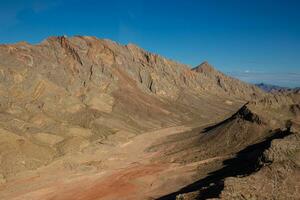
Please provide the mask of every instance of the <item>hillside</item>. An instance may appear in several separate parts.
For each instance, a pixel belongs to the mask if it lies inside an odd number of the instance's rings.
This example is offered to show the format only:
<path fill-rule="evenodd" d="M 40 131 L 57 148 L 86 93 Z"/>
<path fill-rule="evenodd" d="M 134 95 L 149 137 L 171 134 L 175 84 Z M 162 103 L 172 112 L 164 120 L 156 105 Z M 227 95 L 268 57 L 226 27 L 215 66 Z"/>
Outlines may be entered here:
<path fill-rule="evenodd" d="M 86 36 L 64 37 L 48 37 L 41 44 L 32 45 L 25 42 L 0 45 L 0 144 L 0 199 L 74 199 L 76 190 L 76 199 L 135 199 L 158 198 L 172 193 L 222 167 L 224 161 L 248 146 L 262 141 L 277 129 L 285 127 L 287 120 L 300 120 L 300 96 L 298 91 L 288 92 L 267 93 L 257 87 L 228 76 L 219 71 L 206 62 L 194 68 L 146 51 L 133 44 L 121 45 L 109 40 Z M 80 183 L 87 184 L 82 189 Z"/>

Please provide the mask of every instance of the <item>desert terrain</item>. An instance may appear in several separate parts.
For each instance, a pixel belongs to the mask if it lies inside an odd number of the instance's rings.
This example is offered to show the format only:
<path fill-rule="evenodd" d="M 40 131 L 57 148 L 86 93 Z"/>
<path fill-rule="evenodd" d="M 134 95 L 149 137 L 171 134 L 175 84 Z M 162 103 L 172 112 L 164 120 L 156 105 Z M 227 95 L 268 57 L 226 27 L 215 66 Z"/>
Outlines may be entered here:
<path fill-rule="evenodd" d="M 35 45 L 24 42 L 0 45 L 0 200 L 114 200 L 173 199 L 182 200 L 205 199 L 300 199 L 300 135 L 300 93 L 298 89 L 266 92 L 257 87 L 226 75 L 216 69 L 206 61 L 194 68 L 146 51 L 133 44 L 121 45 L 115 42 L 88 36 L 80 36 L 70 37 L 50 37 Z"/>

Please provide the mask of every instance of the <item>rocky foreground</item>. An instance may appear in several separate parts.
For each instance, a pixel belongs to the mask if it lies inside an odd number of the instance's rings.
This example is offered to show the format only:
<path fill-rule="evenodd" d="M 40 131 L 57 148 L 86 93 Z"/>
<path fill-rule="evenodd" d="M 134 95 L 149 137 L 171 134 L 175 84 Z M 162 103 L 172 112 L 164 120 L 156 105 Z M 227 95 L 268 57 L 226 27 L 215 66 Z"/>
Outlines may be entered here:
<path fill-rule="evenodd" d="M 295 199 L 299 197 L 299 172 L 300 156 L 299 151 L 300 94 L 298 90 L 282 90 L 270 93 L 266 93 L 257 87 L 227 76 L 205 62 L 194 68 L 167 59 L 158 55 L 150 53 L 132 44 L 123 46 L 111 41 L 84 36 L 70 37 L 51 37 L 36 45 L 32 45 L 25 42 L 9 45 L 0 45 L 0 199 L 80 199 L 84 200 L 109 199 L 204 199 L 212 198 L 231 199 Z"/>

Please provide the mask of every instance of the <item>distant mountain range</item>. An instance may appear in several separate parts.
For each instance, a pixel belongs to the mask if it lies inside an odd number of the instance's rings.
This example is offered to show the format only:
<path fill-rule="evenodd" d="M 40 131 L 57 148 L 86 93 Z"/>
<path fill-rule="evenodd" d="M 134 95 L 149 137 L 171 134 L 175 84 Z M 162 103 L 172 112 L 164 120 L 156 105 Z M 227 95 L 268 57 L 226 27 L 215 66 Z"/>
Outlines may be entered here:
<path fill-rule="evenodd" d="M 285 91 L 296 91 L 300 89 L 300 87 L 292 88 L 288 87 L 284 87 L 276 85 L 261 83 L 257 84 L 254 84 L 258 87 L 263 90 L 267 92 Z"/>

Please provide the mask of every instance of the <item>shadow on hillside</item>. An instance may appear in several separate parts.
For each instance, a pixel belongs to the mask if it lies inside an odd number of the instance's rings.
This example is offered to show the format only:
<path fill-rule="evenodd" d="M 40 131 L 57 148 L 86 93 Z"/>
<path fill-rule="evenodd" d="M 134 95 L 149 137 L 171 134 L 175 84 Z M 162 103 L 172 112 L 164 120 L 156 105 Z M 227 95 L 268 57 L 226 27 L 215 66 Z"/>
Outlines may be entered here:
<path fill-rule="evenodd" d="M 262 156 L 264 151 L 270 147 L 272 140 L 276 139 L 280 139 L 285 137 L 290 134 L 291 134 L 290 130 L 283 131 L 279 130 L 273 133 L 263 141 L 249 146 L 242 150 L 237 153 L 235 157 L 224 161 L 224 167 L 218 170 L 211 173 L 206 177 L 191 184 L 183 188 L 178 191 L 162 197 L 158 198 L 158 200 L 174 200 L 178 194 L 188 193 L 189 192 L 200 191 L 198 198 L 196 198 L 200 200 L 210 198 L 215 198 L 219 196 L 224 187 L 224 179 L 228 177 L 246 176 L 260 169 L 259 160 Z"/>
<path fill-rule="evenodd" d="M 236 112 L 226 119 L 216 124 L 206 127 L 203 131 L 203 133 L 205 133 L 218 127 L 229 122 L 237 117 L 237 115 L 245 109 L 246 109 L 246 105 L 249 103 L 244 104 L 237 112 Z"/>

